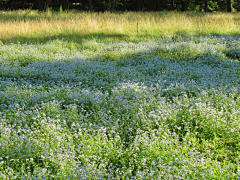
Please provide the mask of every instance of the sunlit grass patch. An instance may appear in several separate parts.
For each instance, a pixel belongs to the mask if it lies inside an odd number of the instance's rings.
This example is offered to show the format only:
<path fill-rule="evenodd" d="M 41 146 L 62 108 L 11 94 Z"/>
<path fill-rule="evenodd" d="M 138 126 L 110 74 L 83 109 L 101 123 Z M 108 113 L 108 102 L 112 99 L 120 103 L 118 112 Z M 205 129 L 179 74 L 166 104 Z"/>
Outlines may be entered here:
<path fill-rule="evenodd" d="M 14 11 L 1 11 L 0 14 L 1 18 L 0 35 L 0 40 L 4 43 L 44 43 L 50 40 L 58 38 L 60 39 L 64 38 L 74 41 L 78 43 L 80 39 L 94 37 L 100 41 L 105 39 L 107 41 L 125 40 L 130 41 L 137 40 L 139 41 L 151 38 L 152 39 L 167 36 L 171 36 L 176 39 L 182 37 L 187 37 L 197 35 L 222 34 L 231 34 L 239 35 L 239 30 L 238 13 L 231 14 L 223 13 L 197 13 L 189 12 L 185 13 L 169 12 L 137 12 L 111 13 L 107 12 L 103 13 L 91 13 L 72 11 L 67 13 L 63 12 L 58 12 Z"/>

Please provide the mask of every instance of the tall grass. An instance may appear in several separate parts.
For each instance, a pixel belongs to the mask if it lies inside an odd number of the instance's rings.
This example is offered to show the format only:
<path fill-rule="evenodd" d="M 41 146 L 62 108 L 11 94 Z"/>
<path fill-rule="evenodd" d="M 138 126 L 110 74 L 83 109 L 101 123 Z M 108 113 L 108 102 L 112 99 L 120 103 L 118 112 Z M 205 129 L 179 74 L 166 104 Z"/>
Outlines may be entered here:
<path fill-rule="evenodd" d="M 240 33 L 239 22 L 240 17 L 238 13 L 231 14 L 227 13 L 197 13 L 189 12 L 185 13 L 169 12 L 135 12 L 113 13 L 108 12 L 100 13 L 92 13 L 72 11 L 68 12 L 53 12 L 51 11 L 43 12 L 24 10 L 17 11 L 0 11 L 0 38 L 3 43 L 14 43 L 19 42 L 24 43 L 45 42 L 51 39 L 60 38 L 66 38 L 77 41 L 82 38 L 90 37 L 105 38 L 111 40 L 124 40 L 143 39 L 151 37 L 155 38 L 168 35 L 187 36 L 213 34 L 236 34 Z"/>

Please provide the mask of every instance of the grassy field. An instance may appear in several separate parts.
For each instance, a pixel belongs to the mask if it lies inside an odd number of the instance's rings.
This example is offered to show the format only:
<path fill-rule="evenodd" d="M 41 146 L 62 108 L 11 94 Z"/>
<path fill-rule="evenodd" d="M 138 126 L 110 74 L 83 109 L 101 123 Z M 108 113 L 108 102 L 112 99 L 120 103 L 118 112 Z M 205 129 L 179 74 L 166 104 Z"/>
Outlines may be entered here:
<path fill-rule="evenodd" d="M 217 179 L 240 179 L 240 56 L 239 13 L 177 13 L 171 12 L 147 13 L 139 12 L 113 13 L 47 12 L 43 12 L 27 11 L 0 11 L 0 18 L 0 179 Z"/>
<path fill-rule="evenodd" d="M 93 37 L 99 40 L 114 41 L 125 40 L 130 41 L 161 38 L 166 36 L 175 36 L 177 37 L 198 35 L 219 34 L 231 34 L 238 35 L 240 31 L 240 13 L 197 13 L 153 12 L 142 12 L 136 13 L 134 12 L 118 13 L 113 14 L 108 12 L 104 13 L 81 13 L 72 11 L 67 13 L 61 12 L 54 12 L 50 11 L 42 13 L 37 11 L 18 10 L 20 11 L 0 11 L 0 38 L 3 43 L 43 43 L 57 38 L 62 39 L 72 40 L 79 43 L 84 39 Z"/>

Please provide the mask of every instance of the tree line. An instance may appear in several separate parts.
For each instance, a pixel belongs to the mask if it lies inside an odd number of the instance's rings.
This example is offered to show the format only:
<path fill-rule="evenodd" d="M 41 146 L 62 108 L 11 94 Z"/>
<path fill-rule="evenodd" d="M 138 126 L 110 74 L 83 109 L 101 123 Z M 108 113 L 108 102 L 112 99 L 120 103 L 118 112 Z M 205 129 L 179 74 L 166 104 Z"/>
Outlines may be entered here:
<path fill-rule="evenodd" d="M 214 12 L 218 11 L 227 12 L 236 12 L 240 11 L 240 0 L 0 0 L 0 9 L 5 10 L 31 9 L 36 9 L 41 11 L 45 11 L 49 9 L 59 11 L 57 10 L 61 10 L 65 11 L 71 9 L 75 9 L 85 11 L 113 11 L 111 12 L 120 11 L 164 11 L 164 10 L 168 11 L 172 10 L 173 11 L 179 11 Z"/>

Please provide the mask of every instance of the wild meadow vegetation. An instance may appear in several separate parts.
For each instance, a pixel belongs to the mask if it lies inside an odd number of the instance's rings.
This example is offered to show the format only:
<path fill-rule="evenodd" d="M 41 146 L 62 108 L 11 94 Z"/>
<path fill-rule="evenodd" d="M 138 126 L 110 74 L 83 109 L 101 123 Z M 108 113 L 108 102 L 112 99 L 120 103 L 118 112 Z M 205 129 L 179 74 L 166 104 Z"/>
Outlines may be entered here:
<path fill-rule="evenodd" d="M 139 12 L 111 13 L 48 12 L 42 13 L 35 11 L 0 11 L 0 179 L 218 179 L 240 179 L 240 36 L 240 14 L 214 13 L 176 13 L 172 12 L 148 13 Z"/>

